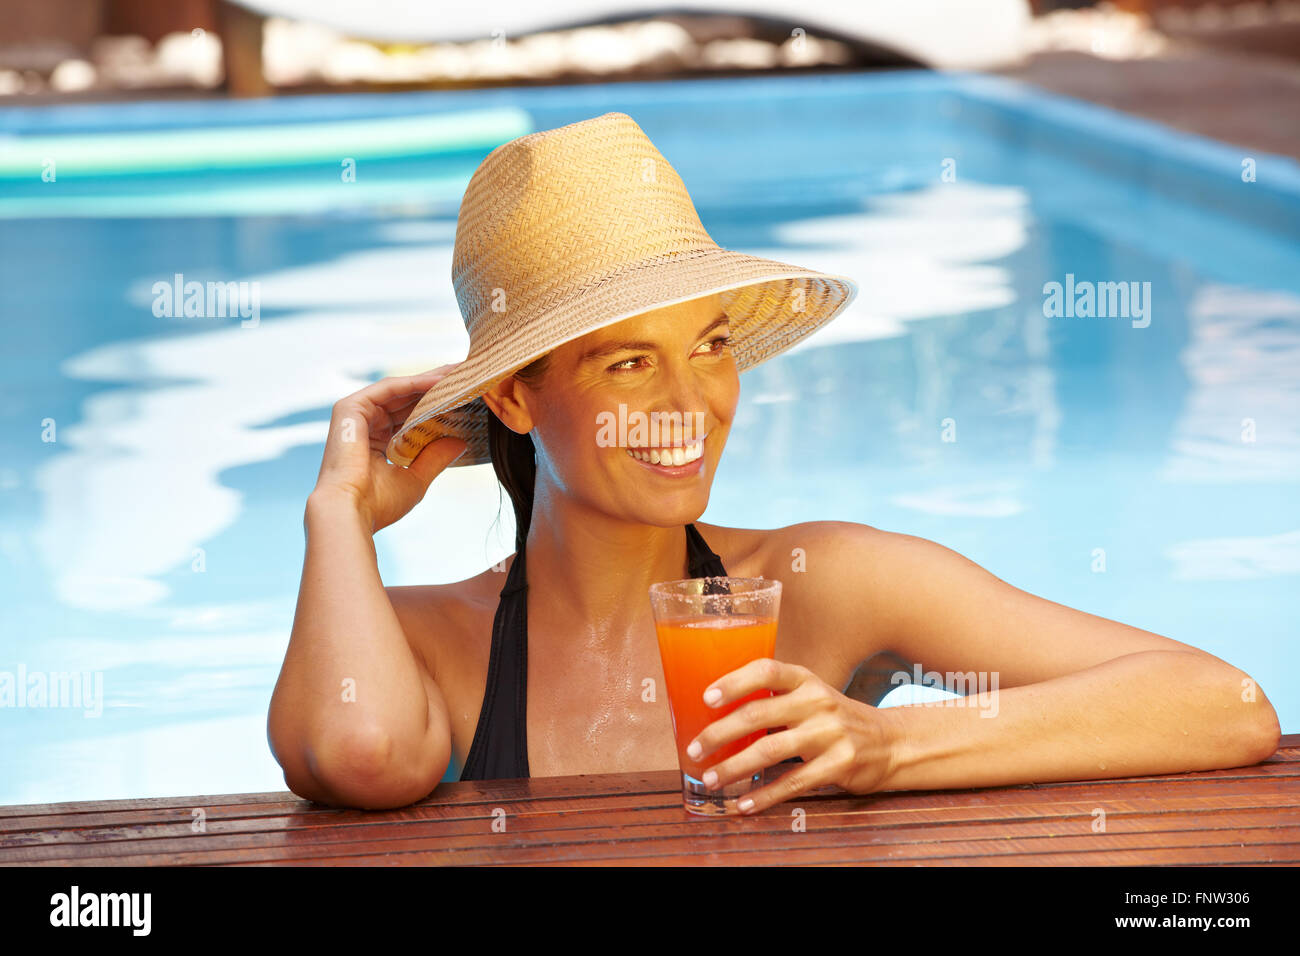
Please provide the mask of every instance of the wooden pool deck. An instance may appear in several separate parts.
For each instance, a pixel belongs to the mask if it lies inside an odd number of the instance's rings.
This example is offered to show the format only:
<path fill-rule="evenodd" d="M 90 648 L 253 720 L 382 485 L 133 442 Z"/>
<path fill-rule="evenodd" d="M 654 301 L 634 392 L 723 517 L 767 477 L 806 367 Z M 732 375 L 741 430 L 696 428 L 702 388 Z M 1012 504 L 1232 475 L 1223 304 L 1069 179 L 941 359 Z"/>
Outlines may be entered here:
<path fill-rule="evenodd" d="M 80 802 L 0 807 L 0 866 L 434 865 L 850 865 L 1043 866 L 1300 864 L 1300 734 L 1290 734 L 1271 758 L 1252 767 L 1184 774 L 954 791 L 892 792 L 855 797 L 830 788 L 773 807 L 755 818 L 695 818 L 682 811 L 675 772 L 629 773 L 442 784 L 425 800 L 395 811 L 360 811 L 323 807 L 285 792 Z"/>
<path fill-rule="evenodd" d="M 1300 123 L 1283 118 L 1293 117 L 1300 94 L 1300 63 L 1205 48 L 1179 46 L 1160 57 L 1135 60 L 1109 60 L 1076 52 L 1054 52 L 1035 55 L 1024 64 L 996 72 L 1065 95 L 1087 100 L 1252 151 L 1259 150 L 1300 159 Z"/>

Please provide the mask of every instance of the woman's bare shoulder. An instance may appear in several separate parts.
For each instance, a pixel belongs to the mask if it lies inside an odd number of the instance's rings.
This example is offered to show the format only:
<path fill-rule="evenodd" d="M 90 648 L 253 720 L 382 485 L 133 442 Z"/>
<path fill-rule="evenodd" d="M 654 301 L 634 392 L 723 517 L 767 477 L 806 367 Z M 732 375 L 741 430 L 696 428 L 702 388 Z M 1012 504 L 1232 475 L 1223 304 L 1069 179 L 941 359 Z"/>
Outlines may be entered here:
<path fill-rule="evenodd" d="M 889 599 L 879 589 L 863 588 L 861 582 L 881 579 L 871 571 L 872 564 L 883 564 L 901 536 L 862 524 L 840 521 L 809 521 L 773 529 L 745 529 L 697 525 L 733 576 L 762 577 L 782 581 L 781 628 L 777 647 L 787 660 L 805 665 L 836 686 L 843 686 L 860 661 L 881 647 L 883 637 L 875 625 L 882 602 Z M 725 549 L 742 559 L 733 566 Z"/>
<path fill-rule="evenodd" d="M 695 521 L 694 526 L 709 546 L 720 558 L 729 575 L 735 577 L 751 577 L 766 576 L 767 565 L 766 556 L 769 544 L 769 537 L 773 532 L 761 529 L 732 528 Z"/>
<path fill-rule="evenodd" d="M 461 658 L 463 652 L 490 635 L 490 623 L 505 576 L 515 556 L 511 555 L 501 563 L 467 579 L 451 583 L 407 586 L 390 586 L 385 589 L 409 643 L 424 662 L 432 677 L 437 674 L 439 656 L 446 660 L 450 654 Z"/>
<path fill-rule="evenodd" d="M 860 523 L 830 520 L 797 523 L 776 529 L 746 529 L 695 523 L 733 576 L 764 576 L 784 581 L 793 574 L 809 575 L 818 580 L 833 575 L 838 562 L 850 557 L 859 560 L 873 553 L 881 554 L 909 537 L 888 532 Z"/>

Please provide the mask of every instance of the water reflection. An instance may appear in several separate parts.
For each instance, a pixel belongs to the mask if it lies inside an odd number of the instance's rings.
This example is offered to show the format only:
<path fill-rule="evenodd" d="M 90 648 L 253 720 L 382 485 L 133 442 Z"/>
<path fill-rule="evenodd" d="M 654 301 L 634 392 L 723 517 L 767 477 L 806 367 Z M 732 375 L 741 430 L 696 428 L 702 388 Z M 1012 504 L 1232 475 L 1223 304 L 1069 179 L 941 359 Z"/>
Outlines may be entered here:
<path fill-rule="evenodd" d="M 1300 296 L 1281 291 L 1264 291 L 1215 283 L 1199 287 L 1186 312 L 1190 338 L 1180 357 L 1192 385 L 1174 430 L 1164 471 L 1170 481 L 1227 483 L 1269 481 L 1294 481 L 1300 473 Z"/>

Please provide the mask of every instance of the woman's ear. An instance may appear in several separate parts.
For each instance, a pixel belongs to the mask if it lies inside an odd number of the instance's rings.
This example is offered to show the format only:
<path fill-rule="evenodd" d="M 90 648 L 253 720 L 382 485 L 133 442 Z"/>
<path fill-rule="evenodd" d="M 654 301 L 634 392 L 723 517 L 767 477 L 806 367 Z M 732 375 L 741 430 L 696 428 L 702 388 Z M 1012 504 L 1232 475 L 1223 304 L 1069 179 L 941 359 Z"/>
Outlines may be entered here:
<path fill-rule="evenodd" d="M 505 425 L 518 434 L 525 434 L 532 430 L 534 423 L 523 392 L 523 385 L 512 375 L 483 393 L 482 398 L 489 408 Z"/>

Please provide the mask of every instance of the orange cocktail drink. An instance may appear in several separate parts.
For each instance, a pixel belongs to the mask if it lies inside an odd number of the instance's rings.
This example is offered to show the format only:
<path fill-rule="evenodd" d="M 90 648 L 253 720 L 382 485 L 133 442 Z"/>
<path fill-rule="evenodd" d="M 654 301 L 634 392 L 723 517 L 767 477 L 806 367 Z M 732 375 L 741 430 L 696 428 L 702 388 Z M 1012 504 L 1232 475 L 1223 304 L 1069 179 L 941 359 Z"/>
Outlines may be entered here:
<path fill-rule="evenodd" d="M 684 808 L 698 814 L 736 813 L 735 802 L 761 782 L 761 772 L 711 792 L 701 780 L 707 769 L 746 749 L 767 732 L 760 729 L 726 744 L 694 761 L 686 753 L 687 746 L 710 724 L 751 700 L 771 696 L 771 691 L 759 690 L 721 707 L 711 707 L 702 699 L 705 691 L 714 681 L 754 660 L 774 656 L 781 584 L 773 580 L 714 577 L 653 584 L 651 597 L 683 784 Z"/>
<path fill-rule="evenodd" d="M 771 691 L 757 691 L 722 707 L 710 707 L 703 700 L 703 693 L 715 680 L 753 660 L 774 655 L 777 622 L 772 619 L 714 616 L 657 624 L 658 637 L 681 769 L 699 780 L 708 768 L 743 750 L 764 735 L 766 731 L 757 731 L 717 749 L 697 762 L 687 756 L 685 748 L 710 723 L 728 714 L 747 701 L 771 695 Z"/>

